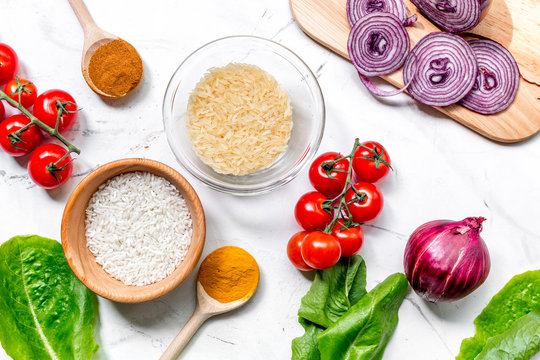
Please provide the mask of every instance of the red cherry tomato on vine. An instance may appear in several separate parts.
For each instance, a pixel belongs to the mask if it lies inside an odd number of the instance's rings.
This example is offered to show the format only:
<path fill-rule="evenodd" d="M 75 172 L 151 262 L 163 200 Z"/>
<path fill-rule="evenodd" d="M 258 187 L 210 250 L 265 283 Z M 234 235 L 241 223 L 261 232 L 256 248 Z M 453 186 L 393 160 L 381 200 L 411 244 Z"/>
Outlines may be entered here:
<path fill-rule="evenodd" d="M 361 248 L 363 244 L 363 232 L 360 226 L 352 226 L 342 230 L 343 222 L 340 218 L 337 222 L 332 231 L 332 235 L 337 239 L 340 244 L 341 250 L 341 256 L 345 257 L 349 257 L 355 255 Z"/>
<path fill-rule="evenodd" d="M 73 166 L 71 162 L 71 156 L 69 155 L 66 157 L 55 166 L 53 165 L 64 156 L 68 152 L 65 148 L 56 144 L 49 143 L 39 147 L 31 154 L 28 164 L 28 171 L 31 178 L 36 184 L 46 189 L 52 189 L 64 184 L 68 180 L 71 175 Z"/>
<path fill-rule="evenodd" d="M 62 90 L 55 89 L 44 92 L 36 99 L 33 110 L 33 114 L 40 120 L 52 128 L 55 128 L 59 111 L 61 115 L 59 121 L 58 129 L 60 134 L 70 128 L 74 123 L 77 117 L 77 105 L 73 97 L 68 93 Z"/>
<path fill-rule="evenodd" d="M 339 260 L 341 256 L 341 249 L 338 240 L 332 235 L 319 231 L 315 231 L 308 234 L 303 240 L 301 246 L 301 251 L 302 257 L 306 263 L 306 264 L 315 269 L 321 269 L 319 270 L 327 269 L 335 265 Z"/>
<path fill-rule="evenodd" d="M 17 55 L 13 49 L 8 45 L 0 43 L 0 85 L 14 78 L 17 72 L 18 68 L 18 59 Z"/>
<path fill-rule="evenodd" d="M 317 157 L 311 165 L 309 171 L 309 178 L 311 183 L 316 190 L 326 195 L 331 195 L 342 191 L 347 179 L 347 173 L 349 166 L 349 159 L 343 159 L 332 165 L 332 162 L 344 156 L 336 152 L 328 152 Z"/>
<path fill-rule="evenodd" d="M 287 245 L 287 254 L 289 259 L 294 266 L 298 269 L 302 271 L 309 271 L 314 269 L 306 264 L 302 257 L 301 252 L 301 245 L 304 239 L 310 233 L 307 231 L 300 231 L 292 236 L 289 241 Z"/>
<path fill-rule="evenodd" d="M 354 192 L 352 188 L 347 191 L 345 195 L 345 200 L 349 205 L 347 206 L 354 222 L 361 223 L 375 219 L 381 211 L 383 206 L 383 197 L 381 191 L 373 184 L 365 182 L 359 182 L 354 185 L 354 188 L 360 193 L 360 197 Z M 353 198 L 357 198 L 360 200 L 349 203 Z"/>
<path fill-rule="evenodd" d="M 373 183 L 379 181 L 387 175 L 390 169 L 391 161 L 388 153 L 382 145 L 373 141 L 362 142 L 355 152 L 352 166 L 358 181 L 363 181 Z"/>
<path fill-rule="evenodd" d="M 2 101 L 0 101 L 0 121 L 2 121 L 4 119 L 5 115 L 5 109 Z"/>
<path fill-rule="evenodd" d="M 9 97 L 15 101 L 20 103 L 23 107 L 28 108 L 32 106 L 36 100 L 38 95 L 37 88 L 33 82 L 23 78 L 17 77 L 9 81 L 6 85 L 4 91 Z"/>
<path fill-rule="evenodd" d="M 327 197 L 321 193 L 314 191 L 302 195 L 295 206 L 295 217 L 299 225 L 307 231 L 322 230 L 332 221 L 333 208 L 330 212 L 324 209 L 323 208 L 323 202 L 327 200 Z"/>
<path fill-rule="evenodd" d="M 35 124 L 31 126 L 20 135 L 20 141 L 11 141 L 7 136 L 18 131 L 30 123 L 30 119 L 26 116 L 22 114 L 18 114 L 9 117 L 0 123 L 0 147 L 9 154 L 16 157 L 26 155 L 36 148 L 41 139 L 41 133 L 39 129 Z"/>

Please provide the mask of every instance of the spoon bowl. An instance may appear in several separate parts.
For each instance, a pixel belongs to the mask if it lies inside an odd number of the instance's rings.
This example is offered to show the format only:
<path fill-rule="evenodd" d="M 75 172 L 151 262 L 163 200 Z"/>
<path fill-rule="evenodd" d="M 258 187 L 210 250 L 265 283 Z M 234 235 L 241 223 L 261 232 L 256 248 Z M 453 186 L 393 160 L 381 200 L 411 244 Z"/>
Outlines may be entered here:
<path fill-rule="evenodd" d="M 84 0 L 68 0 L 80 23 L 83 29 L 84 35 L 84 41 L 81 64 L 81 68 L 83 76 L 88 85 L 94 92 L 103 97 L 110 98 L 119 98 L 125 96 L 137 86 L 125 93 L 119 95 L 115 94 L 111 94 L 104 92 L 97 87 L 92 80 L 89 73 L 90 61 L 95 52 L 102 46 L 115 40 L 122 40 L 121 38 L 102 29 L 95 23 L 83 1 Z"/>
<path fill-rule="evenodd" d="M 98 28 L 102 32 L 97 39 L 89 40 L 86 36 L 82 54 L 81 68 L 83 76 L 89 87 L 96 93 L 101 96 L 109 98 L 117 98 L 121 96 L 117 96 L 103 92 L 94 84 L 90 76 L 89 72 L 89 68 L 90 60 L 98 48 L 112 41 L 120 39 L 119 38 L 102 30 Z"/>

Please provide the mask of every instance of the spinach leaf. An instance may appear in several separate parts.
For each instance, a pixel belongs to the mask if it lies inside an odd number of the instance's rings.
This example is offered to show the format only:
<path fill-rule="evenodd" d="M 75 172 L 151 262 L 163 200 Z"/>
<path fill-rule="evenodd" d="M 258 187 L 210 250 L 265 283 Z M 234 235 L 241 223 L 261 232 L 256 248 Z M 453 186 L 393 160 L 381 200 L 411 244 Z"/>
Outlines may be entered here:
<path fill-rule="evenodd" d="M 529 359 L 535 354 L 540 351 L 540 309 L 529 313 L 516 320 L 509 329 L 502 333 L 488 339 L 482 351 L 479 355 L 475 357 L 475 360 L 488 360 L 492 359 L 505 360 L 525 360 Z"/>
<path fill-rule="evenodd" d="M 335 323 L 318 336 L 319 348 L 321 355 L 321 360 L 354 360 L 381 359 L 385 348 L 398 322 L 398 310 L 407 292 L 408 282 L 404 274 L 397 273 L 390 276 L 363 297 L 353 306 Z"/>
<path fill-rule="evenodd" d="M 305 330 L 305 334 L 303 336 L 293 339 L 292 344 L 292 360 L 320 360 L 320 353 L 318 347 L 317 339 L 317 335 L 324 331 L 324 329 L 300 317 L 298 321 L 302 325 Z"/>
<path fill-rule="evenodd" d="M 481 352 L 489 338 L 502 333 L 508 329 L 518 319 L 540 306 L 540 270 L 526 272 L 522 274 L 514 276 L 491 300 L 478 317 L 474 320 L 476 330 L 475 337 L 464 339 L 461 345 L 460 352 L 455 360 L 472 360 Z"/>
<path fill-rule="evenodd" d="M 331 325 L 335 322 L 353 305 L 366 294 L 366 266 L 364 261 L 361 256 L 357 255 L 347 258 L 343 258 L 333 267 L 327 270 L 317 271 L 314 281 L 309 291 L 302 299 L 298 315 L 321 327 L 325 328 Z"/>
<path fill-rule="evenodd" d="M 95 296 L 75 277 L 66 261 L 61 245 L 56 241 L 33 235 L 15 237 L 0 246 L 0 341 L 7 354 L 16 360 L 39 360 L 44 359 L 51 360 L 91 359 L 99 347 L 93 336 L 94 308 Z"/>
<path fill-rule="evenodd" d="M 327 270 L 317 271 L 313 284 L 307 294 L 303 297 L 299 313 L 299 323 L 305 328 L 305 334 L 293 340 L 292 345 L 292 360 L 320 360 L 320 353 L 318 347 L 317 335 L 324 331 L 326 327 L 332 324 L 364 295 L 366 294 L 366 268 L 365 263 L 361 256 L 356 255 L 349 258 L 343 258 L 333 267 Z"/>

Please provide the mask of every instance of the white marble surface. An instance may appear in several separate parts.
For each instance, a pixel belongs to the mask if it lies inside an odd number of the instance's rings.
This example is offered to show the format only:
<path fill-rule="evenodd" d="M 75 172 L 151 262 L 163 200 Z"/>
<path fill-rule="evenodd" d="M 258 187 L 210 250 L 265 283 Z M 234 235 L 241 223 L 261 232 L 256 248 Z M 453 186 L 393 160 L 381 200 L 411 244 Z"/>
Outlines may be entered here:
<path fill-rule="evenodd" d="M 145 72 L 143 83 L 135 93 L 120 101 L 104 101 L 89 90 L 80 74 L 80 54 L 83 40 L 81 28 L 66 1 L 28 1 L 4 0 L 0 18 L 0 41 L 12 45 L 20 56 L 23 73 L 35 81 L 39 89 L 60 88 L 70 91 L 83 109 L 77 124 L 67 136 L 83 150 L 76 162 L 73 180 L 60 189 L 47 192 L 33 185 L 27 175 L 24 162 L 0 153 L 0 243 L 15 235 L 34 233 L 59 240 L 61 215 L 68 196 L 81 178 L 97 166 L 119 158 L 144 157 L 159 160 L 176 168 L 188 178 L 198 192 L 206 210 L 208 235 L 204 255 L 221 245 L 232 244 L 244 247 L 255 256 L 261 267 L 261 284 L 252 301 L 239 311 L 210 320 L 200 329 L 182 355 L 182 359 L 289 359 L 291 339 L 303 333 L 295 317 L 300 301 L 312 282 L 290 265 L 285 253 L 286 240 L 299 229 L 293 218 L 293 206 L 298 196 L 310 190 L 306 169 L 291 183 L 267 195 L 249 198 L 238 198 L 212 191 L 185 173 L 175 161 L 165 139 L 161 117 L 161 102 L 168 80 L 179 63 L 192 51 L 210 40 L 232 34 L 252 34 L 272 39 L 292 49 L 307 62 L 319 79 L 327 104 L 327 125 L 320 152 L 333 150 L 347 152 L 355 137 L 381 141 L 391 153 L 395 170 L 381 185 L 385 198 L 385 209 L 373 226 L 365 227 L 366 239 L 361 254 L 367 262 L 369 289 L 393 272 L 403 271 L 402 254 L 408 235 L 419 225 L 429 220 L 442 218 L 459 219 L 469 216 L 485 216 L 484 238 L 491 252 L 492 270 L 485 284 L 466 299 L 450 304 L 426 304 L 411 291 L 401 307 L 399 324 L 385 352 L 384 359 L 448 359 L 457 353 L 462 339 L 473 334 L 473 320 L 494 294 L 515 274 L 540 267 L 540 161 L 540 140 L 538 136 L 517 145 L 502 145 L 489 141 L 434 111 L 416 104 L 405 95 L 386 100 L 375 99 L 362 87 L 349 63 L 311 41 L 294 23 L 286 0 L 126 1 L 88 0 L 88 8 L 100 26 L 132 42 L 143 57 Z M 99 320 L 96 329 L 100 349 L 94 359 L 157 359 L 193 311 L 195 302 L 194 276 L 170 294 L 150 303 L 135 305 L 118 304 L 100 298 Z M 0 348 L 0 360 L 8 358 Z"/>

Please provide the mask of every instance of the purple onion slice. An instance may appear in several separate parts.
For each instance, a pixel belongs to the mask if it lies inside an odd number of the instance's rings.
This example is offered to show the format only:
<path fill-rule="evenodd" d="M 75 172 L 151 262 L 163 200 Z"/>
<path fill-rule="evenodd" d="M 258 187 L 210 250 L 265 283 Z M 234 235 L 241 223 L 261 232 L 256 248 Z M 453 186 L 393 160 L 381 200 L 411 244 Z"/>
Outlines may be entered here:
<path fill-rule="evenodd" d="M 377 76 L 389 74 L 395 71 L 401 67 L 407 56 L 410 46 L 410 42 L 408 34 L 403 25 L 395 15 L 388 13 L 376 12 L 367 15 L 354 25 L 349 35 L 348 42 L 348 50 L 351 61 L 359 73 L 365 76 Z"/>
<path fill-rule="evenodd" d="M 508 50 L 495 41 L 482 39 L 468 41 L 477 58 L 478 70 L 476 80 L 472 89 L 461 101 L 461 105 L 474 111 L 483 114 L 493 114 L 501 111 L 507 108 L 514 100 L 518 90 L 520 79 L 519 69 L 515 60 Z"/>
<path fill-rule="evenodd" d="M 411 51 L 405 62 L 403 69 L 404 84 L 410 82 L 408 92 L 414 99 L 422 103 L 433 106 L 447 106 L 458 102 L 471 90 L 475 82 L 477 71 L 477 63 L 475 54 L 467 42 L 457 35 L 439 32 L 433 32 L 421 39 Z"/>
<path fill-rule="evenodd" d="M 376 12 L 382 12 L 394 14 L 405 26 L 411 25 L 413 23 L 417 20 L 417 16 L 415 14 L 408 19 L 405 4 L 403 0 L 347 0 L 347 15 L 349 23 L 352 27 L 357 23 L 359 19 L 369 14 Z"/>
<path fill-rule="evenodd" d="M 492 0 L 410 0 L 427 18 L 440 28 L 446 31 L 457 33 L 467 31 L 475 27 L 479 22 L 483 13 L 489 6 Z"/>

